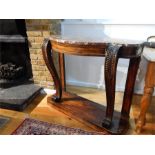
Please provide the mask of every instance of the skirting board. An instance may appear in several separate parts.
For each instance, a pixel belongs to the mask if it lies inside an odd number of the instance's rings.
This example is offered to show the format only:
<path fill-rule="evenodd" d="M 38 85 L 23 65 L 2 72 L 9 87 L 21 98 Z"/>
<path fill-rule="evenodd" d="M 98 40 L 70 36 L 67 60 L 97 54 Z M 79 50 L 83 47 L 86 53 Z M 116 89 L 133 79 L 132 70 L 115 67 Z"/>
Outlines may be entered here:
<path fill-rule="evenodd" d="M 105 90 L 105 89 L 104 85 L 102 88 L 97 88 L 99 87 L 95 84 L 91 83 L 80 82 L 72 81 L 67 81 L 66 80 L 67 84 L 75 86 L 87 87 L 92 88 L 101 89 Z M 53 89 L 51 89 L 45 88 L 41 90 L 41 94 L 45 94 L 50 95 L 54 94 L 56 91 Z M 142 95 L 143 94 L 143 90 L 137 89 L 135 89 L 134 92 L 136 94 Z M 116 91 L 123 92 L 124 92 L 124 88 L 122 87 L 116 87 Z M 155 95 L 155 91 L 153 95 L 154 97 Z"/>
<path fill-rule="evenodd" d="M 91 83 L 78 81 L 68 80 L 65 82 L 69 85 L 77 86 L 86 87 L 92 88 L 101 89 L 105 90 L 105 85 L 101 86 L 103 87 L 97 85 L 96 83 Z M 134 92 L 136 94 L 142 95 L 143 94 L 143 90 L 141 89 L 135 89 Z M 116 86 L 116 91 L 123 92 L 124 92 L 124 87 L 120 87 Z M 155 91 L 153 95 L 154 97 L 155 95 Z"/>

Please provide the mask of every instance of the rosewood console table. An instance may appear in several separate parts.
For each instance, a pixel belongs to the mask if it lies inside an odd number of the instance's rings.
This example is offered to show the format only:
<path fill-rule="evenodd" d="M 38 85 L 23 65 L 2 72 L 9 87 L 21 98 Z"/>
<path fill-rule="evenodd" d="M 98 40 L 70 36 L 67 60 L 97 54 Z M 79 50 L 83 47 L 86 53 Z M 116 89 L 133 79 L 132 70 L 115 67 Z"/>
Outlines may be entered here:
<path fill-rule="evenodd" d="M 104 39 L 99 41 L 89 40 L 85 40 L 74 38 L 68 38 L 60 36 L 52 36 L 49 38 L 45 39 L 42 47 L 43 57 L 53 79 L 55 86 L 56 92 L 53 96 L 48 98 L 48 102 L 54 107 L 64 113 L 78 120 L 83 122 L 92 127 L 101 131 L 105 130 L 113 134 L 121 134 L 125 133 L 128 129 L 129 123 L 129 115 L 134 86 L 134 85 L 143 47 L 141 43 L 138 42 L 111 40 Z M 91 101 L 70 93 L 66 92 L 65 75 L 64 54 L 68 54 L 84 56 L 98 56 L 105 57 L 105 79 L 106 91 L 107 105 L 106 107 L 97 103 Z M 117 63 L 119 58 L 123 58 L 130 59 L 128 71 L 124 95 L 121 112 L 115 111 L 114 107 L 115 103 L 115 88 Z M 59 61 L 60 79 L 54 65 L 53 60 L 53 51 L 57 51 L 59 54 Z"/>

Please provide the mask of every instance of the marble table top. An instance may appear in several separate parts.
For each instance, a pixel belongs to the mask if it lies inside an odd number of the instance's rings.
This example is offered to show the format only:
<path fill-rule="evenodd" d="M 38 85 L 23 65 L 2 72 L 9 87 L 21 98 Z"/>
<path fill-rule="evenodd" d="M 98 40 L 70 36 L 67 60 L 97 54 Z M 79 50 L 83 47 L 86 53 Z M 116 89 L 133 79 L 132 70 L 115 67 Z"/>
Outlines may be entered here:
<path fill-rule="evenodd" d="M 127 46 L 134 45 L 140 45 L 144 44 L 144 48 L 143 53 L 144 57 L 149 61 L 151 61 L 155 62 L 155 42 L 147 42 L 146 40 L 146 42 L 139 40 L 129 40 L 113 38 L 106 37 L 101 39 L 102 38 L 98 39 L 94 38 L 95 39 L 91 38 L 86 38 L 85 36 L 85 38 L 73 36 L 56 35 L 52 35 L 50 38 L 50 40 L 51 40 L 58 43 L 74 44 L 79 45 L 95 45 L 107 43 L 120 44 Z"/>
<path fill-rule="evenodd" d="M 129 45 L 138 45 L 143 43 L 143 41 L 137 40 L 127 40 L 123 39 L 111 38 L 107 37 L 101 38 L 91 38 L 87 37 L 89 38 L 84 37 L 83 39 L 83 37 L 79 38 L 81 37 L 71 36 L 55 35 L 51 35 L 53 36 L 50 36 L 50 40 L 60 43 L 76 44 L 81 44 L 85 45 L 90 44 L 101 44 L 106 43 L 121 44 L 126 46 Z"/>

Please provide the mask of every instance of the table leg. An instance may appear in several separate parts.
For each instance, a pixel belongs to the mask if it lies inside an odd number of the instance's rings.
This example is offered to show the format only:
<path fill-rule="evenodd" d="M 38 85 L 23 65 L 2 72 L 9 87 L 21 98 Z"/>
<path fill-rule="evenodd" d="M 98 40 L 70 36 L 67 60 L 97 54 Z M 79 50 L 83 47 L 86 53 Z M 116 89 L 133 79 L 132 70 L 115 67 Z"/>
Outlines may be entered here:
<path fill-rule="evenodd" d="M 153 63 L 149 62 L 146 75 L 145 81 L 144 94 L 141 100 L 141 106 L 140 110 L 141 108 L 140 112 L 136 126 L 136 132 L 139 133 L 141 132 L 142 128 L 145 124 L 146 117 L 146 113 L 148 109 L 149 105 L 151 101 L 152 93 L 153 95 L 154 86 L 155 82 L 154 84 L 155 72 L 155 63 Z"/>
<path fill-rule="evenodd" d="M 140 114 L 138 118 L 138 120 L 136 126 L 136 132 L 139 133 L 141 132 L 142 128 L 145 124 L 146 117 L 146 113 L 148 109 L 149 105 L 151 101 L 152 94 L 154 89 L 152 86 L 152 88 L 146 87 L 144 89 L 144 94 L 141 100 L 141 106 L 140 110 L 141 108 Z"/>
<path fill-rule="evenodd" d="M 60 74 L 60 78 L 62 86 L 62 88 L 65 92 L 66 90 L 66 85 L 65 72 L 65 58 L 63 53 L 59 53 L 59 66 Z"/>
<path fill-rule="evenodd" d="M 51 40 L 45 39 L 42 47 L 42 52 L 44 60 L 49 71 L 53 79 L 55 86 L 56 91 L 55 95 L 52 96 L 52 99 L 56 102 L 60 101 L 61 99 L 62 93 L 62 89 L 60 80 L 55 67 L 54 64 L 53 60 L 52 56 L 53 58 L 53 53 L 50 41 Z"/>
<path fill-rule="evenodd" d="M 105 82 L 106 96 L 107 102 L 106 115 L 104 120 L 102 124 L 103 127 L 109 128 L 111 125 L 113 115 L 114 111 L 115 97 L 115 90 L 116 76 L 116 72 L 118 60 L 119 50 L 121 46 L 120 45 L 116 45 L 110 44 L 109 45 L 106 51 L 105 62 Z"/>
<path fill-rule="evenodd" d="M 129 114 L 132 101 L 133 92 L 134 90 L 134 86 L 136 78 L 137 73 L 139 66 L 139 64 L 141 59 L 139 56 L 138 58 L 134 58 L 130 59 L 128 71 L 126 83 L 125 89 L 124 93 L 123 102 L 121 113 L 122 117 L 121 119 L 123 120 L 124 119 L 129 119 Z"/>

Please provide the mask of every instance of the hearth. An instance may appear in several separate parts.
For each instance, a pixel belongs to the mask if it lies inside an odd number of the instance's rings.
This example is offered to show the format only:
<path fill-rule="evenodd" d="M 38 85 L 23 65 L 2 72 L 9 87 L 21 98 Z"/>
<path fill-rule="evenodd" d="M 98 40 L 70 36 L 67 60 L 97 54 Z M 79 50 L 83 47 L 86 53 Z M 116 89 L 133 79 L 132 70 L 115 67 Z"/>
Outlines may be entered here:
<path fill-rule="evenodd" d="M 1 20 L 0 21 L 0 108 L 4 108 L 16 110 L 22 110 L 28 105 L 30 98 L 34 97 L 34 94 L 38 94 L 35 92 L 39 92 L 41 88 L 40 87 L 33 84 L 33 79 L 32 81 L 33 76 L 32 73 L 31 62 L 29 52 L 28 41 L 26 31 L 25 19 L 19 19 L 17 20 L 13 19 L 9 19 L 3 20 L 5 19 Z"/>

